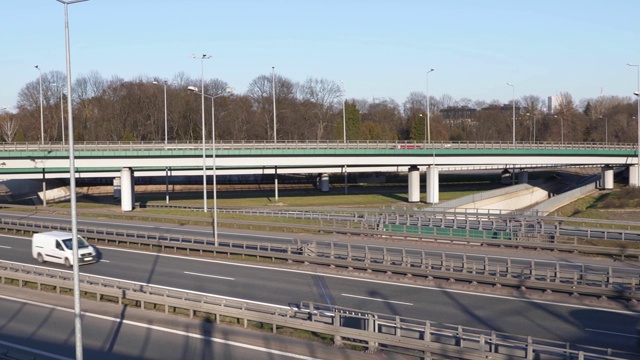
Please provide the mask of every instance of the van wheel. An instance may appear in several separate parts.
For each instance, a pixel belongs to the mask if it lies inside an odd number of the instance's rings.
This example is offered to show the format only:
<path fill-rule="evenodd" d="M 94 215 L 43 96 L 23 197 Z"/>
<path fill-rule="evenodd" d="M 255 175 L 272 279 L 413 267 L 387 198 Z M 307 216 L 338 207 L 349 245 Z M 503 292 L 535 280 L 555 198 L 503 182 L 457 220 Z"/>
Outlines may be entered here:
<path fill-rule="evenodd" d="M 38 253 L 37 256 L 37 260 L 39 263 L 43 263 L 45 262 L 41 253 Z"/>
<path fill-rule="evenodd" d="M 70 267 L 71 265 L 70 261 L 67 257 L 66 259 L 65 257 L 64 264 L 66 267 Z"/>

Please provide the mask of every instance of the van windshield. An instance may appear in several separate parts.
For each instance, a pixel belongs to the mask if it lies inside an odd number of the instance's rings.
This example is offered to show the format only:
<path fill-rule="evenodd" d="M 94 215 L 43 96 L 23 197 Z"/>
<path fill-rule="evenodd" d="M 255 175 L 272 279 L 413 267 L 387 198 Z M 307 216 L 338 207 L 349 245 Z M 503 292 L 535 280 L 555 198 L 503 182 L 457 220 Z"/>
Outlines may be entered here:
<path fill-rule="evenodd" d="M 77 237 L 78 241 L 78 249 L 86 248 L 90 246 L 89 245 L 86 241 L 85 239 L 84 239 L 80 236 Z M 61 240 L 66 248 L 70 250 L 72 250 L 72 238 L 67 238 L 69 239 L 65 239 Z"/>

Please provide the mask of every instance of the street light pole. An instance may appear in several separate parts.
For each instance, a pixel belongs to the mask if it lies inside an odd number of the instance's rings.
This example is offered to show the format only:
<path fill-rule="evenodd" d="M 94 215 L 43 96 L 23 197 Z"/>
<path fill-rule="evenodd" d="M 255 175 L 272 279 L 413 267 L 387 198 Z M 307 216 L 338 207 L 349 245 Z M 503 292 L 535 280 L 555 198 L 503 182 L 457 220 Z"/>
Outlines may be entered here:
<path fill-rule="evenodd" d="M 63 98 L 63 92 L 64 91 L 60 90 L 60 98 L 61 118 L 62 138 L 62 145 L 63 147 L 65 142 L 64 127 L 64 117 Z M 59 85 L 55 83 L 51 85 L 54 86 L 56 86 L 56 89 L 58 89 Z"/>
<path fill-rule="evenodd" d="M 60 93 L 60 97 L 61 115 L 61 119 L 62 137 L 62 145 L 64 146 L 65 141 L 65 137 L 64 130 L 65 130 L 64 123 L 64 116 L 63 97 L 63 93 L 61 89 Z"/>
<path fill-rule="evenodd" d="M 343 96 L 342 103 L 343 123 L 343 142 L 346 143 L 346 110 L 345 108 L 346 104 L 346 100 L 344 88 L 344 83 L 345 82 L 341 81 L 341 85 Z"/>
<path fill-rule="evenodd" d="M 430 142 L 430 109 L 429 88 L 429 73 L 433 72 L 436 69 L 432 68 L 426 73 L 426 92 L 427 114 L 427 120 L 425 130 L 425 142 L 431 143 Z"/>
<path fill-rule="evenodd" d="M 35 65 L 35 67 L 39 72 L 39 91 L 40 111 L 40 115 L 41 135 L 41 144 L 44 144 L 44 131 L 43 110 L 43 104 L 42 83 L 42 74 L 41 70 L 38 65 Z"/>
<path fill-rule="evenodd" d="M 346 145 L 346 94 L 344 90 L 344 83 L 341 79 L 341 85 L 343 96 L 342 102 L 343 124 L 343 141 Z M 346 195 L 348 192 L 348 182 L 347 167 L 345 164 L 344 169 L 344 194 Z"/>
<path fill-rule="evenodd" d="M 628 66 L 637 67 L 637 92 L 633 93 L 638 97 L 637 101 L 638 105 L 637 104 L 637 109 L 638 131 L 637 129 L 638 135 L 638 146 L 637 150 L 638 170 L 638 180 L 637 178 L 638 183 L 636 186 L 640 187 L 640 64 L 633 64 L 627 63 Z"/>
<path fill-rule="evenodd" d="M 608 143 L 608 118 L 604 117 L 605 116 L 601 116 L 599 117 L 605 120 L 605 145 L 609 144 Z"/>
<path fill-rule="evenodd" d="M 68 15 L 68 5 L 86 1 L 88 0 L 56 0 L 64 5 L 65 27 L 66 67 L 68 124 L 69 138 L 68 136 L 69 150 L 70 192 L 72 239 L 74 303 L 74 319 L 76 360 L 83 360 L 81 313 L 80 302 L 80 295 L 78 246 L 77 211 L 76 185 L 75 178 L 75 161 L 73 131 L 71 78 L 70 49 Z"/>
<path fill-rule="evenodd" d="M 206 151 L 205 122 L 204 85 L 204 59 L 210 59 L 212 56 L 208 54 L 203 54 L 201 58 L 201 83 L 202 95 L 201 99 L 202 129 L 202 148 L 203 170 L 203 208 L 204 212 L 208 212 L 207 205 L 207 200 L 206 177 Z M 196 58 L 196 56 L 192 54 L 192 58 Z"/>
<path fill-rule="evenodd" d="M 206 97 L 211 99 L 212 129 L 212 147 L 213 155 L 212 153 L 213 169 L 213 221 L 214 243 L 217 247 L 218 243 L 217 215 L 217 190 L 216 167 L 216 155 L 215 132 L 215 98 L 225 95 L 233 93 L 234 89 L 229 87 L 225 89 L 225 92 L 214 96 L 204 94 L 204 92 L 198 90 L 198 88 L 189 85 L 188 90 L 193 92 L 198 93 Z"/>
<path fill-rule="evenodd" d="M 164 140 L 165 150 L 168 143 L 168 133 L 167 126 L 168 122 L 167 117 L 168 119 L 167 106 L 167 82 L 165 79 L 162 84 L 157 81 L 153 81 L 153 84 L 163 85 L 164 91 Z M 165 198 L 166 204 L 169 204 L 169 192 L 168 167 L 165 167 Z"/>
<path fill-rule="evenodd" d="M 511 83 L 507 83 L 508 86 L 512 87 L 512 105 L 513 109 L 512 114 L 512 140 L 514 148 L 515 148 L 516 143 L 515 136 L 515 85 Z"/>
<path fill-rule="evenodd" d="M 272 87 L 273 107 L 273 114 L 274 120 L 273 127 L 274 145 L 277 141 L 277 131 L 276 112 L 276 97 L 275 93 L 276 89 L 275 82 L 275 68 L 276 67 L 272 66 Z"/>

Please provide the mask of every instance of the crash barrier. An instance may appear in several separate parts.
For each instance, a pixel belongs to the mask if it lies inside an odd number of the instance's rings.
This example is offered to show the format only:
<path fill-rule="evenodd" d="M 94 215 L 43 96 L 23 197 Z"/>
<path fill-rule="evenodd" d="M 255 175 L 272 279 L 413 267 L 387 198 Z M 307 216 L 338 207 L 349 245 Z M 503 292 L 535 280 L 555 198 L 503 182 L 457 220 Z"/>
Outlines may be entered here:
<path fill-rule="evenodd" d="M 221 254 L 251 257 L 273 261 L 280 260 L 381 273 L 409 275 L 432 279 L 442 279 L 468 282 L 474 284 L 504 285 L 524 289 L 536 289 L 548 292 L 560 292 L 575 295 L 586 295 L 604 298 L 620 298 L 636 302 L 640 294 L 640 278 L 635 274 L 611 267 L 583 266 L 558 262 L 512 260 L 506 257 L 436 252 L 427 250 L 322 241 L 303 242 L 299 240 L 294 244 L 276 244 L 241 241 L 220 240 L 216 243 L 212 238 L 165 234 L 107 228 L 79 227 L 77 232 L 88 240 L 99 243 L 132 246 L 142 248 L 181 251 L 191 254 Z M 4 229 L 22 233 L 56 230 L 71 231 L 68 226 L 60 224 L 50 224 L 1 219 L 0 223 Z"/>
<path fill-rule="evenodd" d="M 622 351 L 554 341 L 428 321 L 304 301 L 295 306 L 283 307 L 256 303 L 170 289 L 146 284 L 122 281 L 97 276 L 80 274 L 80 291 L 85 292 L 86 297 L 154 311 L 162 310 L 168 314 L 187 314 L 191 318 L 215 318 L 216 324 L 220 324 L 222 320 L 229 320 L 246 328 L 255 322 L 271 329 L 272 333 L 277 334 L 278 329 L 290 328 L 333 336 L 335 345 L 350 345 L 371 351 L 386 350 L 409 352 L 427 358 L 442 356 L 455 359 L 607 359 L 611 360 L 632 358 L 640 355 Z M 0 283 L 53 291 L 59 294 L 73 288 L 72 272 L 0 261 Z"/>
<path fill-rule="evenodd" d="M 254 208 L 218 208 L 217 213 L 224 214 L 243 215 L 253 217 L 273 217 L 289 219 L 318 221 L 323 228 L 330 228 L 336 231 L 355 231 L 371 229 L 381 229 L 395 224 L 394 231 L 405 231 L 414 233 L 419 232 L 414 226 L 422 227 L 462 229 L 512 233 L 518 238 L 531 238 L 541 241 L 556 241 L 561 238 L 576 239 L 575 230 L 583 230 L 581 237 L 588 239 L 640 240 L 640 231 L 631 229 L 638 226 L 637 222 L 599 219 L 556 217 L 542 216 L 542 210 L 535 212 L 528 211 L 524 214 L 506 213 L 495 210 L 490 214 L 480 212 L 476 209 L 458 209 L 454 212 L 448 212 L 443 208 L 411 208 L 405 206 L 397 208 L 368 210 L 364 209 L 355 209 L 351 212 L 303 210 L 292 208 L 266 209 Z M 172 204 L 149 204 L 140 205 L 140 207 L 165 208 L 202 211 L 201 207 Z M 230 225 L 241 224 L 241 221 L 218 218 L 218 222 Z M 563 194 L 550 198 L 551 203 L 561 200 Z M 292 227 L 297 225 L 281 223 L 280 227 Z M 180 219 L 189 222 L 195 218 L 181 217 Z M 564 225 L 566 224 L 579 224 L 580 228 Z M 163 215 L 145 214 L 149 218 Z M 588 191 L 588 186 L 577 191 Z M 500 236 L 509 238 L 509 234 Z"/>

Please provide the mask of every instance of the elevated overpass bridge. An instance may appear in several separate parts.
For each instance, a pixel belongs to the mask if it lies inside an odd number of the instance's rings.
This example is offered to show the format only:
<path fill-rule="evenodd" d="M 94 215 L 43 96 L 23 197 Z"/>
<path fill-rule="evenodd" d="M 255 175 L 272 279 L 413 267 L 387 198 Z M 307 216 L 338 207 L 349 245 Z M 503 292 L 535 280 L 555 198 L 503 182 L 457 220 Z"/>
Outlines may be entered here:
<path fill-rule="evenodd" d="M 408 172 L 409 202 L 420 201 L 420 172 L 425 171 L 427 202 L 439 203 L 438 171 L 490 169 L 500 169 L 519 173 L 519 182 L 527 182 L 527 169 L 566 167 L 598 167 L 603 169 L 603 183 L 605 187 L 613 187 L 613 167 L 629 167 L 629 184 L 639 185 L 638 144 L 577 143 L 447 142 L 416 142 L 356 141 L 343 142 L 331 141 L 281 141 L 275 142 L 245 141 L 217 141 L 213 142 L 84 142 L 74 144 L 76 176 L 80 178 L 99 177 L 121 177 L 123 186 L 122 194 L 133 193 L 133 176 L 209 175 L 244 174 L 273 174 L 277 175 L 287 173 L 322 173 L 322 184 L 328 185 L 328 174 L 350 172 Z M 61 143 L 5 143 L 0 145 L 0 179 L 49 179 L 69 177 L 69 146 Z"/>

